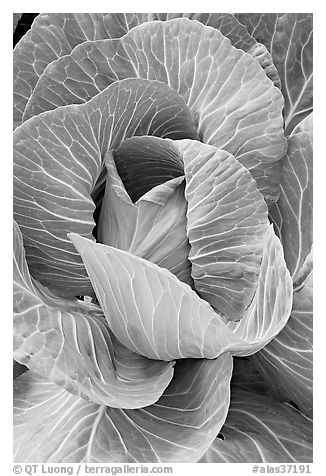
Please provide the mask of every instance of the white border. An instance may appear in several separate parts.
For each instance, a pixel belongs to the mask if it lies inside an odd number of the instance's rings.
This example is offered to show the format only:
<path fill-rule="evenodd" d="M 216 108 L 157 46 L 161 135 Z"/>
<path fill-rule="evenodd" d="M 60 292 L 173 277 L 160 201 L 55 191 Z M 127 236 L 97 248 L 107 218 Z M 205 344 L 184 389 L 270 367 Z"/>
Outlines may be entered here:
<path fill-rule="evenodd" d="M 326 12 L 318 1 L 274 1 L 270 3 L 258 1 L 197 2 L 181 1 L 171 1 L 157 2 L 143 1 L 133 2 L 121 0 L 117 2 L 100 1 L 84 2 L 57 0 L 53 2 L 38 1 L 30 2 L 14 0 L 10 2 L 3 2 L 0 33 L 1 37 L 1 144 L 1 232 L 1 286 L 2 308 L 1 367 L 2 384 L 1 393 L 1 444 L 3 468 L 0 472 L 5 475 L 12 474 L 12 300 L 12 267 L 11 263 L 12 249 L 12 106 L 12 13 L 24 11 L 35 12 L 79 12 L 90 11 L 97 12 L 110 10 L 114 12 L 127 12 L 136 10 L 142 12 L 163 11 L 226 12 L 314 12 L 314 67 L 315 71 L 314 94 L 314 237 L 315 244 L 314 305 L 314 454 L 313 475 L 326 474 L 326 452 L 325 447 L 326 435 L 325 403 L 326 397 L 326 357 L 324 349 L 326 349 L 326 304 L 322 301 L 325 294 L 326 273 L 325 258 L 326 234 L 324 224 L 326 220 L 326 183 L 325 163 L 326 159 L 326 108 L 324 92 L 326 88 L 325 62 L 326 58 Z M 241 475 L 251 474 L 252 465 L 230 464 L 221 466 L 203 464 L 199 465 L 175 465 L 174 476 L 178 474 L 192 474 L 199 471 L 206 474 Z"/>

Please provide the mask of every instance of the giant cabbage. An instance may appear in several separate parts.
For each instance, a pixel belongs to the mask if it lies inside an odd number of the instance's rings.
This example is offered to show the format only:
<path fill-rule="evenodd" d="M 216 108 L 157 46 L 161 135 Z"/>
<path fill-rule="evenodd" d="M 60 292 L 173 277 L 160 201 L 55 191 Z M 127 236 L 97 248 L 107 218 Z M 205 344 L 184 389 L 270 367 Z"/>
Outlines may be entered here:
<path fill-rule="evenodd" d="M 52 13 L 38 15 L 14 49 L 14 416 L 14 462 L 170 463 L 174 462 L 310 462 L 312 458 L 312 114 L 312 18 L 310 14 Z"/>

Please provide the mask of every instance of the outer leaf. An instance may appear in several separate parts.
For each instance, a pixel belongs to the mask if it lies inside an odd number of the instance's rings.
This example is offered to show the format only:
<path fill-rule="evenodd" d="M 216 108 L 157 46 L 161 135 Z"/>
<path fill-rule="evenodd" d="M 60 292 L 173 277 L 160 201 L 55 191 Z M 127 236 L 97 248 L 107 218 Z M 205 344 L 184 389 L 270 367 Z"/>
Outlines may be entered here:
<path fill-rule="evenodd" d="M 139 37 L 138 31 L 150 31 L 159 27 L 159 22 L 150 22 L 128 33 L 129 27 L 123 28 L 121 36 L 114 31 L 106 36 L 101 32 L 97 42 L 88 42 L 79 40 L 80 45 L 72 52 L 71 56 L 62 57 L 57 61 L 50 63 L 41 76 L 26 106 L 23 119 L 25 120 L 41 112 L 63 105 L 86 101 L 117 79 L 138 75 L 137 70 L 142 71 L 145 66 L 141 65 L 135 68 L 135 62 L 137 51 L 133 54 L 129 51 L 133 41 Z M 156 16 L 167 21 L 167 25 L 172 18 L 176 22 L 184 22 L 187 17 L 191 17 L 193 26 L 196 20 L 203 24 L 217 29 L 231 41 L 232 45 L 252 55 L 279 86 L 279 80 L 278 75 L 270 54 L 264 45 L 258 44 L 256 40 L 248 34 L 247 29 L 231 14 L 165 14 Z M 136 22 L 141 24 L 155 18 L 156 14 L 136 14 Z M 144 38 L 145 52 L 147 61 L 152 61 L 150 50 L 153 46 L 149 44 L 145 36 L 141 34 Z M 108 58 L 109 64 L 102 64 L 99 56 L 104 55 Z M 110 19 L 112 24 L 113 18 L 107 15 L 104 19 L 105 23 Z M 113 57 L 115 51 L 121 58 Z M 137 59 L 145 61 L 140 54 Z M 153 65 L 156 70 L 159 66 L 154 63 Z M 103 39 L 112 39 L 104 43 Z M 176 21 L 180 16 L 185 18 Z M 169 69 L 169 62 L 165 65 Z M 103 45 L 107 46 L 103 51 Z M 92 58 L 91 63 L 88 57 Z"/>
<path fill-rule="evenodd" d="M 166 360 L 191 357 L 213 359 L 228 349 L 237 355 L 249 355 L 260 349 L 276 335 L 284 326 L 289 316 L 292 302 L 292 292 L 291 281 L 285 266 L 280 243 L 270 227 L 266 241 L 257 293 L 254 300 L 240 324 L 224 320 L 187 285 L 183 283 L 167 270 L 124 251 L 90 241 L 75 234 L 68 235 L 81 255 L 93 284 L 95 292 L 114 335 L 130 350 L 153 359 Z"/>
<path fill-rule="evenodd" d="M 133 204 L 117 172 L 112 153 L 108 153 L 106 158 L 107 174 L 106 187 L 98 227 L 98 238 L 100 242 L 117 248 L 129 251 L 162 267 L 168 269 L 180 279 L 188 284 L 193 285 L 191 274 L 191 264 L 188 259 L 190 248 L 186 232 L 186 221 L 187 203 L 184 197 L 184 177 L 178 177 L 153 188 Z M 164 142 L 163 140 L 155 138 L 157 143 Z"/>
<path fill-rule="evenodd" d="M 15 380 L 15 415 L 14 420 L 15 434 L 15 462 L 81 462 L 108 463 L 137 462 L 146 463 L 169 462 L 194 462 L 204 454 L 225 421 L 229 404 L 229 383 L 232 371 L 232 359 L 229 354 L 224 354 L 216 360 L 182 361 L 176 364 L 175 377 L 161 399 L 155 404 L 139 410 L 122 410 L 96 405 L 72 395 L 30 372 Z"/>
<path fill-rule="evenodd" d="M 217 312 L 231 320 L 240 320 L 253 298 L 258 283 L 260 267 L 265 243 L 265 236 L 269 226 L 266 204 L 254 181 L 248 171 L 232 156 L 226 152 L 198 142 L 185 140 L 175 143 L 184 163 L 186 182 L 185 196 L 188 203 L 187 216 L 187 232 L 191 247 L 189 258 L 192 264 L 192 276 L 197 290 L 201 296 L 212 305 Z"/>
<path fill-rule="evenodd" d="M 305 284 L 302 288 L 294 292 L 292 313 L 287 324 L 281 332 L 274 338 L 272 342 L 254 356 L 254 360 L 263 376 L 277 397 L 284 401 L 291 401 L 295 403 L 303 413 L 312 416 L 313 402 L 313 384 L 312 380 L 313 372 L 313 317 L 312 313 L 313 309 L 313 297 L 312 288 L 309 284 Z"/>
<path fill-rule="evenodd" d="M 296 125 L 312 111 L 313 67 L 313 42 L 312 38 L 313 22 L 311 13 L 296 13 L 276 14 L 266 13 L 262 14 L 237 14 L 237 18 L 246 26 L 250 34 L 267 47 L 271 53 L 280 77 L 282 86 L 282 92 L 285 99 L 284 119 L 285 123 L 285 132 L 288 136 Z"/>
<path fill-rule="evenodd" d="M 288 319 L 291 311 L 292 303 L 292 282 L 284 261 L 283 251 L 281 243 L 275 235 L 271 225 L 266 234 L 264 251 L 260 269 L 259 281 L 255 295 L 243 318 L 238 322 L 228 322 L 224 319 L 227 325 L 228 330 L 232 332 L 234 336 L 238 338 L 242 344 L 234 347 L 234 355 L 242 356 L 246 356 L 254 353 L 262 348 L 282 330 Z"/>
<path fill-rule="evenodd" d="M 60 57 L 70 53 L 75 46 L 87 40 L 93 40 L 123 36 L 127 31 L 138 23 L 137 15 L 129 14 L 75 13 L 48 13 L 39 15 L 34 22 L 31 29 L 17 45 L 14 51 L 14 127 L 20 125 L 27 102 L 33 91 L 38 79 L 48 64 Z"/>
<path fill-rule="evenodd" d="M 230 41 L 219 31 L 193 20 L 184 18 L 161 22 L 157 21 L 143 24 L 133 29 L 121 39 L 82 43 L 73 52 L 48 67 L 35 90 L 25 114 L 25 119 L 49 108 L 76 102 L 87 101 L 113 81 L 133 76 L 165 82 L 178 91 L 185 99 L 197 123 L 200 137 L 204 142 L 226 150 L 232 154 L 251 171 L 265 197 L 272 200 L 278 197 L 279 167 L 278 160 L 285 154 L 285 141 L 283 136 L 282 117 L 283 98 L 279 90 L 275 88 L 255 59 L 231 45 Z"/>
<path fill-rule="evenodd" d="M 276 227 L 276 231 L 280 237 L 284 250 L 285 259 L 295 285 L 302 281 L 303 265 L 312 249 L 312 235 L 313 231 L 312 227 L 313 177 L 312 169 L 313 165 L 312 132 L 302 132 L 296 134 L 289 138 L 287 155 L 284 160 L 284 166 L 282 175 L 281 190 L 281 195 L 279 201 L 270 210 L 271 217 Z"/>
<path fill-rule="evenodd" d="M 270 54 L 264 45 L 256 42 L 255 38 L 249 35 L 247 28 L 242 25 L 236 18 L 235 16 L 227 13 L 197 13 L 193 14 L 182 14 L 194 20 L 197 20 L 205 25 L 213 27 L 221 31 L 221 33 L 231 41 L 232 45 L 252 55 L 257 60 L 268 76 L 272 80 L 276 86 L 280 87 L 280 80 L 272 59 Z"/>
<path fill-rule="evenodd" d="M 278 19 L 287 14 L 281 13 L 240 13 L 234 15 L 242 24 L 246 26 L 248 33 L 259 41 L 267 46 L 268 50 L 271 50 L 272 41 L 274 36 Z"/>
<path fill-rule="evenodd" d="M 271 210 L 271 215 L 278 228 L 284 250 L 287 265 L 292 275 L 294 289 L 292 314 L 287 324 L 280 334 L 254 358 L 262 374 L 278 398 L 293 401 L 305 414 L 312 415 L 312 378 L 313 356 L 312 349 L 313 345 L 312 318 L 313 305 L 312 280 L 312 202 L 313 198 L 312 187 L 312 132 L 298 132 L 289 138 L 289 146 L 287 155 L 285 159 L 281 188 L 281 196 L 279 201 Z"/>
<path fill-rule="evenodd" d="M 14 229 L 14 345 L 14 358 L 21 363 L 71 392 L 94 402 L 120 408 L 137 408 L 151 404 L 159 398 L 171 380 L 173 373 L 172 364 L 145 359 L 129 351 L 118 342 L 111 333 L 102 317 L 101 311 L 97 306 L 76 301 L 68 301 L 55 297 L 45 288 L 39 289 L 30 277 L 23 248 L 22 238 L 16 223 Z"/>
<path fill-rule="evenodd" d="M 278 19 L 276 31 L 273 39 L 271 52 L 282 82 L 282 92 L 285 99 L 285 108 L 284 112 L 285 128 L 285 134 L 289 136 L 295 125 L 299 122 L 312 111 L 313 69 L 313 48 L 312 33 L 313 27 L 312 14 L 302 13 L 297 14 L 288 14 L 284 15 Z"/>
<path fill-rule="evenodd" d="M 232 393 L 230 408 L 227 419 L 220 433 L 220 437 L 216 439 L 211 447 L 200 462 L 211 463 L 306 463 L 312 462 L 312 426 L 310 421 L 290 406 L 278 402 L 269 397 L 235 389 Z"/>
<path fill-rule="evenodd" d="M 96 40 L 112 38 L 119 38 L 127 34 L 130 29 L 144 22 L 157 19 L 164 20 L 181 17 L 188 17 L 199 21 L 204 24 L 219 29 L 223 35 L 227 36 L 235 47 L 240 48 L 249 53 L 258 60 L 262 67 L 275 83 L 279 83 L 278 75 L 267 50 L 252 37 L 248 33 L 247 29 L 231 14 L 193 14 L 181 13 L 165 14 L 147 13 L 75 14 L 40 14 L 31 31 L 26 37 L 22 39 L 14 51 L 14 121 L 15 127 L 21 123 L 25 108 L 39 78 L 48 64 L 64 55 L 69 54 L 75 46 L 88 40 Z"/>
<path fill-rule="evenodd" d="M 160 20 L 165 21 L 177 18 L 187 18 L 198 21 L 204 25 L 212 27 L 218 30 L 231 41 L 232 45 L 252 55 L 259 63 L 266 73 L 273 81 L 275 85 L 279 86 L 280 82 L 277 71 L 272 61 L 271 56 L 264 45 L 258 43 L 248 32 L 247 28 L 238 21 L 234 15 L 227 13 L 161 13 L 155 14 L 148 14 L 148 21 L 153 20 Z"/>
<path fill-rule="evenodd" d="M 32 275 L 43 284 L 56 288 L 66 295 L 78 295 L 91 293 L 91 286 L 81 261 L 67 237 L 67 233 L 74 231 L 91 238 L 94 224 L 93 214 L 95 206 L 91 197 L 96 181 L 101 172 L 103 159 L 108 149 L 117 147 L 127 137 L 144 134 L 176 138 L 198 138 L 189 111 L 182 98 L 165 84 L 139 79 L 129 79 L 113 84 L 85 105 L 63 107 L 31 119 L 14 131 L 14 214 L 24 236 L 26 253 Z"/>

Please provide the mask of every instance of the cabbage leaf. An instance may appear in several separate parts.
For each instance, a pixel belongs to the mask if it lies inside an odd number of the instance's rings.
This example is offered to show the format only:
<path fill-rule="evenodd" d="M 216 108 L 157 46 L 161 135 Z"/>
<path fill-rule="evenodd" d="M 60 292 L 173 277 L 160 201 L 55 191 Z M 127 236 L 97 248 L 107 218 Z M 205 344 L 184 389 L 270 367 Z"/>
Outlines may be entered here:
<path fill-rule="evenodd" d="M 215 360 L 182 360 L 176 364 L 175 377 L 161 398 L 155 404 L 136 410 L 126 410 L 107 407 L 78 397 L 29 371 L 15 380 L 15 398 L 14 402 L 15 420 L 14 428 L 15 438 L 14 457 L 16 462 L 48 462 L 63 463 L 67 462 L 118 463 L 129 462 L 134 463 L 195 462 L 205 453 L 223 424 L 227 414 L 230 396 L 229 388 L 232 371 L 232 358 L 228 352 Z"/>

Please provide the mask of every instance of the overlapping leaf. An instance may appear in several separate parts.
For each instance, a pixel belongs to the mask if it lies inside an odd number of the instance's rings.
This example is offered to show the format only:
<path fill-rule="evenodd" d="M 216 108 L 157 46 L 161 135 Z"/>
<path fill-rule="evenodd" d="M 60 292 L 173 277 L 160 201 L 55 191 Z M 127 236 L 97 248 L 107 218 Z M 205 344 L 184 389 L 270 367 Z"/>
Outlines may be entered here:
<path fill-rule="evenodd" d="M 312 275 L 312 204 L 313 197 L 312 184 L 312 132 L 298 132 L 289 138 L 289 146 L 287 155 L 285 160 L 281 186 L 281 196 L 279 202 L 272 208 L 271 213 L 282 241 L 286 261 L 293 280 L 293 306 L 290 318 L 286 326 L 269 345 L 256 355 L 254 359 L 263 375 L 277 396 L 283 400 L 292 401 L 306 414 L 312 415 L 312 393 L 313 347 L 312 314 L 313 308 Z"/>
<path fill-rule="evenodd" d="M 289 319 L 292 303 L 292 282 L 284 261 L 282 245 L 275 235 L 271 225 L 266 234 L 264 251 L 260 269 L 258 285 L 254 297 L 243 318 L 238 322 L 231 322 L 224 319 L 228 328 L 237 338 L 241 344 L 233 348 L 234 355 L 243 356 L 253 354 L 262 348 L 279 333 Z"/>
<path fill-rule="evenodd" d="M 254 36 L 257 40 L 266 45 L 269 50 L 271 50 L 272 41 L 275 33 L 277 22 L 279 18 L 286 14 L 280 13 L 239 13 L 234 15 L 243 25 L 245 25 L 250 35 Z"/>
<path fill-rule="evenodd" d="M 182 281 L 192 286 L 191 265 L 188 259 L 190 248 L 186 232 L 186 221 L 187 203 L 184 197 L 184 177 L 178 177 L 153 188 L 133 204 L 117 172 L 112 153 L 108 153 L 106 158 L 107 176 L 106 187 L 98 227 L 98 238 L 100 242 L 117 248 L 129 251 L 162 267 L 168 269 Z M 155 143 L 166 142 L 161 139 L 156 138 Z"/>
<path fill-rule="evenodd" d="M 169 360 L 191 357 L 213 359 L 228 349 L 237 355 L 249 355 L 260 349 L 276 335 L 284 326 L 289 316 L 292 302 L 291 280 L 286 269 L 279 241 L 270 227 L 267 234 L 259 282 L 254 300 L 240 324 L 224 320 L 187 285 L 181 282 L 169 271 L 129 253 L 112 247 L 90 241 L 75 234 L 68 235 L 82 257 L 99 301 L 113 333 L 121 343 L 134 352 L 152 359 Z"/>
<path fill-rule="evenodd" d="M 186 360 L 177 362 L 175 372 L 176 376 L 158 402 L 148 407 L 136 410 L 121 410 L 97 405 L 75 396 L 33 373 L 28 372 L 14 381 L 14 424 L 15 440 L 14 457 L 16 462 L 90 462 L 94 463 L 151 462 L 195 462 L 204 454 L 225 421 L 229 404 L 229 386 L 232 370 L 232 359 L 230 354 L 225 354 L 214 360 Z"/>
<path fill-rule="evenodd" d="M 276 396 L 283 401 L 291 401 L 295 403 L 303 413 L 312 416 L 313 404 L 313 384 L 312 380 L 313 374 L 313 318 L 312 314 L 313 306 L 313 297 L 312 288 L 306 284 L 299 290 L 294 292 L 293 301 L 293 306 L 290 318 L 284 329 L 264 349 L 254 356 L 254 360 L 263 376 Z"/>
<path fill-rule="evenodd" d="M 196 13 L 194 14 L 182 14 L 182 16 L 187 17 L 193 20 L 197 20 L 205 25 L 213 27 L 221 31 L 221 33 L 231 41 L 232 45 L 252 55 L 257 60 L 268 76 L 272 80 L 276 86 L 280 86 L 280 80 L 276 69 L 274 65 L 270 54 L 264 45 L 256 42 L 255 38 L 249 34 L 247 28 L 242 25 L 236 18 L 234 15 L 227 13 Z M 175 14 L 167 14 L 167 20 L 174 15 Z"/>
<path fill-rule="evenodd" d="M 88 40 L 95 41 L 95 40 L 119 38 L 127 34 L 130 29 L 144 22 L 155 20 L 167 20 L 175 18 L 184 17 L 195 20 L 220 30 L 222 34 L 229 38 L 233 45 L 252 55 L 276 84 L 279 84 L 278 74 L 268 51 L 262 44 L 258 44 L 254 38 L 249 35 L 247 29 L 231 14 L 174 13 L 170 14 L 142 13 L 81 14 L 49 13 L 39 15 L 33 25 L 32 29 L 20 42 L 14 51 L 14 127 L 18 126 L 22 120 L 22 116 L 39 78 L 48 64 L 65 55 L 69 54 L 75 46 Z"/>
<path fill-rule="evenodd" d="M 280 86 L 280 80 L 277 71 L 273 63 L 271 56 L 265 46 L 257 42 L 248 32 L 247 28 L 239 22 L 234 15 L 227 13 L 159 13 L 157 14 L 148 14 L 148 21 L 155 20 L 160 20 L 165 21 L 177 18 L 187 18 L 198 21 L 204 25 L 212 27 L 218 30 L 231 41 L 232 45 L 250 54 L 256 59 L 276 86 Z"/>
<path fill-rule="evenodd" d="M 312 235 L 313 231 L 312 226 L 312 208 L 313 200 L 312 185 L 313 175 L 312 171 L 313 163 L 312 138 L 312 132 L 300 132 L 290 137 L 288 141 L 288 150 L 284 162 L 281 186 L 281 193 L 279 201 L 271 209 L 270 214 L 282 243 L 286 262 L 294 283 L 302 281 L 302 268 L 311 250 L 312 244 Z"/>
<path fill-rule="evenodd" d="M 163 140 L 157 137 L 145 136 L 140 137 L 133 137 L 122 142 L 120 146 L 114 151 L 114 158 L 117 170 L 129 195 L 134 203 L 147 192 L 156 186 L 174 178 L 180 177 L 184 175 L 184 170 L 183 163 L 175 147 L 169 141 Z"/>
<path fill-rule="evenodd" d="M 149 157 L 143 165 L 138 165 L 140 159 L 133 164 L 133 146 L 126 167 L 127 171 L 131 170 L 130 182 L 139 168 L 138 174 L 142 173 L 146 165 L 155 170 L 155 165 L 165 164 L 163 158 L 167 157 L 166 161 L 174 161 L 178 166 L 183 165 L 185 176 L 185 195 L 187 202 L 187 209 L 182 207 L 182 203 L 186 205 L 182 198 L 178 207 L 187 217 L 186 226 L 191 248 L 184 251 L 192 263 L 191 273 L 197 290 L 203 298 L 211 304 L 218 313 L 232 320 L 240 320 L 251 302 L 257 287 L 268 225 L 267 207 L 252 178 L 247 170 L 229 154 L 199 142 L 186 140 L 178 141 L 161 140 L 157 138 L 140 138 L 129 140 L 142 145 L 138 155 L 142 156 L 142 150 L 151 145 L 154 150 L 159 150 L 159 156 L 152 157 L 151 152 L 147 152 Z M 145 230 L 153 217 L 145 218 L 144 213 L 137 213 L 138 208 L 130 203 L 130 199 L 121 186 L 121 180 L 117 177 L 118 188 L 111 185 L 114 172 L 110 170 L 107 187 L 107 192 L 102 215 L 108 217 L 112 213 L 115 217 L 108 221 L 105 233 L 100 234 L 100 241 L 109 245 L 124 249 L 158 264 L 159 262 L 137 249 L 131 250 L 128 243 L 135 235 L 137 247 L 138 234 L 133 235 L 137 225 Z M 185 238 L 185 220 L 180 218 L 180 241 Z M 161 191 L 159 186 L 141 198 L 149 197 L 154 200 L 154 190 Z M 169 239 L 172 250 L 179 236 L 175 231 L 175 240 Z M 116 214 L 112 201 L 121 209 Z M 179 262 L 178 258 L 173 258 L 172 263 Z M 145 184 L 152 182 L 150 177 L 148 182 L 144 179 Z M 164 231 L 160 231 L 158 242 Z M 165 255 L 164 246 L 160 252 Z M 121 222 L 121 217 L 125 217 L 126 221 Z M 147 236 L 146 243 L 152 242 Z M 164 266 L 172 271 L 171 266 Z M 134 218 L 130 215 L 132 209 Z M 108 237 L 105 241 L 104 234 Z M 159 218 L 157 222 L 160 228 Z M 146 245 L 142 244 L 143 250 Z"/>
<path fill-rule="evenodd" d="M 251 14 L 244 13 L 235 15 L 247 28 L 250 34 L 266 46 L 272 55 L 273 61 L 278 71 L 281 81 L 283 94 L 285 101 L 284 115 L 286 135 L 290 135 L 297 123 L 311 113 L 313 105 L 312 101 L 313 79 L 313 42 L 312 38 L 313 22 L 312 13 L 291 13 L 279 14 L 275 13 Z"/>
<path fill-rule="evenodd" d="M 103 158 L 108 149 L 117 147 L 125 138 L 135 135 L 155 135 L 177 139 L 187 137 L 197 139 L 197 135 L 189 111 L 182 98 L 166 85 L 158 82 L 139 79 L 128 79 L 113 84 L 87 104 L 60 108 L 38 116 L 25 123 L 14 131 L 14 214 L 24 236 L 26 253 L 32 275 L 43 284 L 60 290 L 67 295 L 77 295 L 91 293 L 91 286 L 81 261 L 67 237 L 67 232 L 76 232 L 90 238 L 95 224 L 93 214 L 95 207 L 91 194 L 102 169 Z"/>
<path fill-rule="evenodd" d="M 108 246 L 92 242 L 75 234 L 68 235 L 81 255 L 93 284 L 95 292 L 114 335 L 131 350 L 152 359 L 168 360 L 187 358 L 215 358 L 227 349 L 228 339 L 223 333 L 224 324 L 208 303 L 200 299 L 190 287 L 177 279 L 171 272 L 127 252 Z"/>
<path fill-rule="evenodd" d="M 212 305 L 217 312 L 231 320 L 239 321 L 252 300 L 257 287 L 266 234 L 269 226 L 266 204 L 249 172 L 233 157 L 225 151 L 197 142 L 184 140 L 175 142 L 184 163 L 186 183 L 185 196 L 188 203 L 187 216 L 187 232 L 191 246 L 189 258 L 192 264 L 192 275 L 197 290 L 201 296 Z"/>
<path fill-rule="evenodd" d="M 97 403 L 119 408 L 139 408 L 155 402 L 162 394 L 173 376 L 173 363 L 151 361 L 131 352 L 119 343 L 110 332 L 98 306 L 75 301 L 69 301 L 58 298 L 45 288 L 38 288 L 30 277 L 23 248 L 22 238 L 17 225 L 14 226 L 14 358 L 39 374 L 50 379 L 70 392 Z"/>
<path fill-rule="evenodd" d="M 123 14 L 79 13 L 48 13 L 39 15 L 35 20 L 31 29 L 17 45 L 14 51 L 14 127 L 20 125 L 27 102 L 30 97 L 39 78 L 48 64 L 60 57 L 70 53 L 75 46 L 87 40 L 93 40 L 119 37 L 123 35 L 133 26 L 139 22 L 136 16 L 130 13 L 127 17 Z"/>
<path fill-rule="evenodd" d="M 312 426 L 310 421 L 290 406 L 283 404 L 269 397 L 234 388 L 231 392 L 231 402 L 227 419 L 218 437 L 204 456 L 200 461 L 206 463 L 312 463 Z"/>
<path fill-rule="evenodd" d="M 147 21 L 146 15 L 136 14 L 137 20 L 142 26 L 134 29 L 121 38 L 112 39 L 112 36 L 108 36 L 108 41 L 103 42 L 105 36 L 98 41 L 84 41 L 68 55 L 62 57 L 57 61 L 50 63 L 38 81 L 32 94 L 27 103 L 23 116 L 23 121 L 42 112 L 64 105 L 85 102 L 114 81 L 120 79 L 136 76 L 165 81 L 171 77 L 169 70 L 174 59 L 163 61 L 164 52 L 156 56 L 157 47 L 155 43 L 161 40 L 161 35 L 156 41 L 156 35 L 161 22 L 142 23 Z M 276 69 L 265 46 L 258 44 L 254 38 L 249 35 L 245 27 L 240 24 L 231 14 L 215 14 L 211 15 L 195 14 L 190 23 L 195 27 L 197 19 L 203 25 L 212 26 L 220 31 L 224 36 L 229 38 L 234 46 L 241 49 L 255 57 L 278 84 L 279 80 Z M 171 22 L 167 21 L 164 27 L 167 31 L 166 40 L 160 47 L 166 48 L 166 56 L 173 54 L 170 50 L 169 41 L 171 35 L 169 26 Z M 178 45 L 175 38 L 174 44 L 182 52 L 177 54 L 182 56 L 183 41 Z M 181 24 L 187 22 L 185 18 L 179 20 L 175 19 L 172 23 Z M 132 51 L 135 46 L 143 46 L 143 52 Z M 183 14 L 169 15 L 165 17 L 191 16 L 191 14 Z M 187 62 L 192 59 L 188 52 Z"/>
<path fill-rule="evenodd" d="M 39 82 L 25 112 L 25 119 L 45 110 L 67 104 L 86 101 L 113 82 L 130 76 L 165 82 L 184 97 L 196 121 L 201 139 L 205 142 L 226 150 L 234 155 L 250 170 L 267 199 L 275 200 L 278 196 L 279 166 L 278 160 L 284 155 L 285 147 L 282 125 L 283 98 L 279 90 L 274 87 L 256 60 L 233 46 L 221 32 L 196 21 L 183 18 L 163 22 L 157 21 L 145 23 L 133 29 L 121 39 L 82 43 L 68 56 L 63 57 L 49 66 Z"/>

